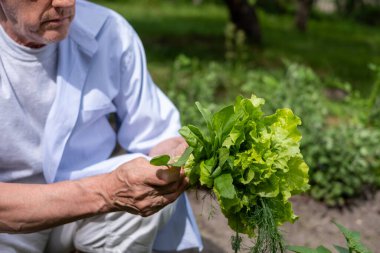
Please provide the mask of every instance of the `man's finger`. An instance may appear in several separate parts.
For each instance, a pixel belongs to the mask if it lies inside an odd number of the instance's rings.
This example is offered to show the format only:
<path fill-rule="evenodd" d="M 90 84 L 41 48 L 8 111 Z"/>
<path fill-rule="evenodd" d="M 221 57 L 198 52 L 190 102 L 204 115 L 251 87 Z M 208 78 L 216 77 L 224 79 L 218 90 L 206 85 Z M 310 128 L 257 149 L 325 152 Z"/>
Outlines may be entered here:
<path fill-rule="evenodd" d="M 154 188 L 157 192 L 160 195 L 164 195 L 172 193 L 177 191 L 181 184 L 183 179 L 181 179 L 179 180 L 164 186 L 155 186 Z"/>
<path fill-rule="evenodd" d="M 179 168 L 171 167 L 170 168 L 160 169 L 159 168 L 156 172 L 156 175 L 158 179 L 166 184 L 169 184 L 177 181 L 183 178 L 183 174 L 180 173 L 180 169 Z"/>
<path fill-rule="evenodd" d="M 177 199 L 181 193 L 182 194 L 185 191 L 188 186 L 189 183 L 187 178 L 186 178 L 181 181 L 181 182 L 178 186 L 177 190 L 175 192 L 163 195 L 163 197 L 169 201 L 169 203 L 170 203 Z"/>

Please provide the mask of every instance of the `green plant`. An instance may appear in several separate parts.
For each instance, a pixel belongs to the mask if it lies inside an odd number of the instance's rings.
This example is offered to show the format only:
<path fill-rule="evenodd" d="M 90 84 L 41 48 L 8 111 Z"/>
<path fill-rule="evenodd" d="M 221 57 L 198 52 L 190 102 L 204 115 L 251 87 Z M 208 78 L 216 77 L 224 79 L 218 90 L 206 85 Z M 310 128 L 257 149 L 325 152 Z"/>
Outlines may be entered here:
<path fill-rule="evenodd" d="M 233 63 L 241 63 L 239 64 L 246 62 L 249 56 L 248 55 L 248 49 L 246 43 L 246 36 L 244 32 L 244 31 L 237 29 L 235 25 L 233 23 L 229 23 L 226 25 L 225 32 L 225 58 L 228 62 Z"/>
<path fill-rule="evenodd" d="M 187 124 L 191 123 L 205 127 L 203 120 L 198 116 L 198 112 L 196 108 L 192 106 L 197 100 L 209 109 L 213 110 L 217 107 L 219 103 L 215 98 L 217 95 L 219 85 L 220 86 L 223 70 L 221 65 L 214 63 L 210 63 L 207 68 L 203 67 L 197 59 L 191 59 L 183 55 L 179 55 L 176 59 L 173 65 L 171 73 L 172 73 L 171 80 L 169 84 L 169 88 L 168 95 L 176 105 L 181 113 L 181 121 L 183 124 Z"/>
<path fill-rule="evenodd" d="M 334 246 L 338 253 L 372 253 L 361 241 L 360 237 L 360 233 L 355 231 L 352 231 L 339 224 L 335 222 L 334 223 L 338 228 L 345 238 L 347 243 L 347 248 L 335 245 Z M 287 249 L 293 252 L 300 253 L 332 253 L 330 250 L 323 246 L 320 246 L 315 249 L 299 246 L 288 246 Z"/>
<path fill-rule="evenodd" d="M 301 135 L 297 128 L 301 121 L 290 109 L 285 108 L 276 110 L 275 114 L 265 115 L 262 110 L 264 100 L 253 95 L 249 100 L 238 96 L 234 105 L 226 106 L 213 114 L 198 103 L 197 106 L 207 124 L 207 131 L 202 131 L 199 127 L 192 125 L 184 126 L 179 133 L 185 138 L 189 146 L 184 155 L 187 158 L 190 151 L 192 155 L 185 165 L 185 171 L 190 181 L 190 185 L 195 187 L 200 186 L 210 189 L 215 193 L 223 213 L 228 220 L 229 226 L 238 233 L 243 233 L 252 236 L 256 235 L 256 242 L 251 252 L 284 252 L 282 237 L 277 227 L 285 222 L 293 222 L 298 218 L 294 215 L 289 198 L 294 194 L 298 194 L 308 189 L 308 167 L 304 161 L 299 148 Z M 171 158 L 164 155 L 151 160 L 156 165 L 166 165 Z M 236 236 L 233 244 L 236 252 L 238 248 L 236 243 L 240 237 Z M 179 160 L 184 160 L 182 156 Z"/>
<path fill-rule="evenodd" d="M 313 167 L 311 175 L 311 181 L 312 187 L 310 193 L 314 198 L 322 200 L 331 205 L 341 205 L 345 204 L 346 200 L 364 192 L 367 187 L 377 185 L 379 180 L 380 158 L 380 150 L 377 145 L 380 141 L 380 132 L 366 127 L 362 125 L 356 125 L 347 123 L 334 126 L 325 129 L 317 142 L 318 148 L 313 149 L 310 155 Z"/>

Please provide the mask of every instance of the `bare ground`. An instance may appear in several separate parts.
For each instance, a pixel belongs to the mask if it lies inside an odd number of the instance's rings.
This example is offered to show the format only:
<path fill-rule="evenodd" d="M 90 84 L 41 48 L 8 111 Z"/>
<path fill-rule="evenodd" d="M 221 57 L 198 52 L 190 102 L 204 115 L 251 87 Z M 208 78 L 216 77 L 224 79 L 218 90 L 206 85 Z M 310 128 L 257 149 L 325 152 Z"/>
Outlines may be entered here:
<path fill-rule="evenodd" d="M 294 245 L 316 247 L 320 245 L 324 245 L 335 252 L 332 245 L 338 245 L 345 246 L 345 241 L 338 229 L 330 220 L 334 220 L 352 230 L 355 230 L 361 233 L 363 243 L 375 253 L 380 251 L 380 191 L 373 198 L 365 200 L 359 200 L 349 208 L 340 209 L 327 207 L 323 204 L 314 200 L 307 196 L 298 196 L 293 198 L 292 201 L 295 212 L 300 218 L 293 224 L 287 224 L 282 227 L 283 234 L 288 245 Z M 205 195 L 203 192 L 197 194 L 192 191 L 188 193 L 202 236 L 205 247 L 203 253 L 223 253 L 232 252 L 230 244 L 230 239 L 233 234 L 232 230 L 228 226 L 226 220 L 219 210 L 218 204 L 209 197 L 202 199 Z M 250 245 L 250 241 L 245 239 L 245 244 Z"/>

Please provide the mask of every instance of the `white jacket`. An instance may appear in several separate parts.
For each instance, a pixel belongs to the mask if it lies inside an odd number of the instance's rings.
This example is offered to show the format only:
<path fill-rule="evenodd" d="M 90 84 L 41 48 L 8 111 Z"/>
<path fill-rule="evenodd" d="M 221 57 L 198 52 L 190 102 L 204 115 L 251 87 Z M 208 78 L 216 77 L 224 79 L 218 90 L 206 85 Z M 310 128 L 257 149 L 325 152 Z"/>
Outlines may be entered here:
<path fill-rule="evenodd" d="M 76 179 L 111 171 L 124 162 L 147 153 L 153 146 L 163 140 L 177 135 L 180 125 L 178 112 L 174 106 L 152 81 L 147 69 L 144 50 L 137 35 L 130 25 L 121 16 L 110 10 L 82 0 L 77 0 L 76 16 L 71 26 L 68 37 L 59 44 L 57 95 L 48 116 L 43 137 L 43 171 L 47 182 Z M 159 250 L 179 250 L 191 247 L 202 248 L 200 236 L 186 196 L 182 196 L 178 202 L 177 210 L 172 219 L 158 236 L 154 249 Z M 129 154 L 109 159 L 117 141 Z M 110 113 L 116 113 L 119 123 L 116 131 L 110 126 L 108 118 Z"/>

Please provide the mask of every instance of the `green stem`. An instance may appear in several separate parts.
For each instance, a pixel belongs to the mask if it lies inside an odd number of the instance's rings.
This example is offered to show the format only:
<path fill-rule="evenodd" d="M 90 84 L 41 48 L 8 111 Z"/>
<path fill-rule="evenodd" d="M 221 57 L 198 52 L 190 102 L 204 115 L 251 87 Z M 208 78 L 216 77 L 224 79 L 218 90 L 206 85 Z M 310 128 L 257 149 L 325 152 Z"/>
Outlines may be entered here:
<path fill-rule="evenodd" d="M 240 240 L 239 239 L 239 235 L 238 230 L 236 230 L 236 233 L 235 237 L 236 235 L 236 240 Z M 235 253 L 238 253 L 239 249 L 239 247 L 235 247 Z M 236 241 L 236 242 L 237 242 L 238 241 Z"/>

